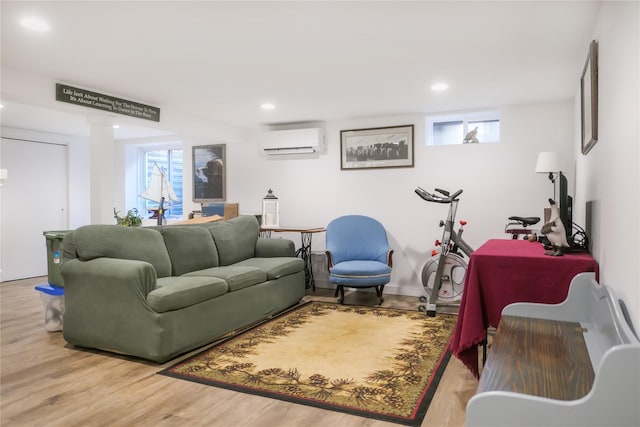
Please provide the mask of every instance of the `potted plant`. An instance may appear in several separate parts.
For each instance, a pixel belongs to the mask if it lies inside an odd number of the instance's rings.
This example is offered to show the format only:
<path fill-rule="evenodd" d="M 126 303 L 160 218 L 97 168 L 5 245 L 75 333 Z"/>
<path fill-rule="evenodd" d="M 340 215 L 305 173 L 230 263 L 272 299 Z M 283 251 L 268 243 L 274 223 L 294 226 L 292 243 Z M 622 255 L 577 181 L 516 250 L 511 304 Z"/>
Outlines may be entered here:
<path fill-rule="evenodd" d="M 120 211 L 116 211 L 114 207 L 114 217 L 116 220 L 118 225 L 126 226 L 131 227 L 138 227 L 142 225 L 142 219 L 138 212 L 137 208 L 129 209 L 125 217 L 120 217 Z"/>

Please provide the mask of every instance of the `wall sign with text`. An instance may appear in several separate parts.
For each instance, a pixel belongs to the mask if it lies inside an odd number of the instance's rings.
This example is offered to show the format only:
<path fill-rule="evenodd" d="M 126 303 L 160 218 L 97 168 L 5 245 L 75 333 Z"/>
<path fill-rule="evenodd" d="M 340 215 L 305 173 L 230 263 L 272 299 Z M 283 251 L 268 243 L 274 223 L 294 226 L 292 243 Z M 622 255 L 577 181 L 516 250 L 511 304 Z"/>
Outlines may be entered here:
<path fill-rule="evenodd" d="M 159 108 L 95 92 L 58 83 L 56 83 L 56 100 L 59 101 L 115 113 L 153 121 L 159 122 L 160 118 L 160 110 Z"/>

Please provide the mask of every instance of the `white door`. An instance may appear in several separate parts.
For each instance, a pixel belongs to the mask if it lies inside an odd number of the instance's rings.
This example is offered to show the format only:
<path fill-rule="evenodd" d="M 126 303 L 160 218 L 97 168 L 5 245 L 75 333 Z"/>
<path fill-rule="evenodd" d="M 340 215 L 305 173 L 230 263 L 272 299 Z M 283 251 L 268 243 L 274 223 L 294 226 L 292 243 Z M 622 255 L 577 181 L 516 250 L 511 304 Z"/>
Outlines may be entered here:
<path fill-rule="evenodd" d="M 67 146 L 63 145 L 8 138 L 2 138 L 0 144 L 0 169 L 7 169 L 7 178 L 0 189 L 0 281 L 6 281 L 47 275 L 47 255 L 45 231 L 65 230 L 67 225 Z"/>

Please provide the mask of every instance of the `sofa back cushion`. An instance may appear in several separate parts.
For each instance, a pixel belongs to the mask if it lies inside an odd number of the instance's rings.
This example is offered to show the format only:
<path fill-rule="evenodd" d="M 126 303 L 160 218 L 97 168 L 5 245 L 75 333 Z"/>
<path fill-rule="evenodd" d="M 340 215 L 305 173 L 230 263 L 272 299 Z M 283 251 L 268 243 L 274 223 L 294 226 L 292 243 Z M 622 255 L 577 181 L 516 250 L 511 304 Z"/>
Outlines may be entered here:
<path fill-rule="evenodd" d="M 219 261 L 217 249 L 211 234 L 207 229 L 196 225 L 175 225 L 163 227 L 160 230 L 170 256 L 173 269 L 173 275 L 178 276 L 190 272 L 218 266 Z"/>
<path fill-rule="evenodd" d="M 220 266 L 226 266 L 255 256 L 255 250 L 256 244 L 259 234 L 259 225 L 255 216 L 251 215 L 244 215 L 225 221 L 219 221 L 206 225 L 214 239 L 216 247 L 218 248 L 219 262 Z"/>
<path fill-rule="evenodd" d="M 171 261 L 162 236 L 159 231 L 138 227 L 128 227 L 116 225 L 88 225 L 80 227 L 72 232 L 73 243 L 78 258 L 84 261 L 101 257 L 135 260 L 148 262 L 154 266 L 157 277 L 171 276 Z"/>

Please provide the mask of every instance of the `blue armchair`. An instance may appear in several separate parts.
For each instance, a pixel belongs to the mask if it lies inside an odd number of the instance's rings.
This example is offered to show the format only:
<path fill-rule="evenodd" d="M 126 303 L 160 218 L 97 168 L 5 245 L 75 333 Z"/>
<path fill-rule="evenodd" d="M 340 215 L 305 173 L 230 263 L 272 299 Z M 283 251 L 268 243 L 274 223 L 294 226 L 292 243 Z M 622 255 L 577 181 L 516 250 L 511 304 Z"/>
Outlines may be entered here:
<path fill-rule="evenodd" d="M 390 281 L 392 266 L 392 251 L 389 246 L 386 232 L 381 223 L 370 217 L 359 215 L 347 215 L 331 220 L 326 229 L 326 253 L 329 271 L 329 281 L 336 285 L 335 297 L 340 294 L 338 301 L 342 304 L 344 300 L 344 287 L 359 288 L 374 287 L 381 305 L 384 300 L 382 295 L 384 287 Z"/>

